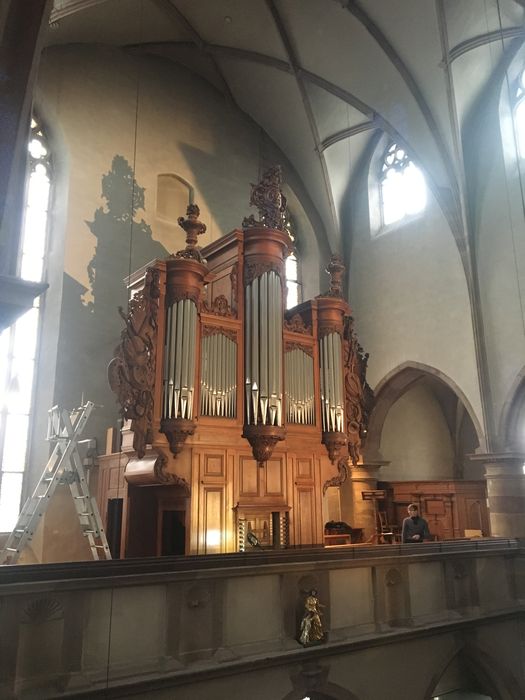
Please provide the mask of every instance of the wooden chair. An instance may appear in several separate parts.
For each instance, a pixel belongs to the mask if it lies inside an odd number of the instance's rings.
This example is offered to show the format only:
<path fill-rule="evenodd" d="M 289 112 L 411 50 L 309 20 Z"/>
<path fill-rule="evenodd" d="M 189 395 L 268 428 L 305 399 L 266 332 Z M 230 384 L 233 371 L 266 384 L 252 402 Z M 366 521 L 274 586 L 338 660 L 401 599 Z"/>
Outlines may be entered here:
<path fill-rule="evenodd" d="M 379 526 L 377 535 L 378 537 L 378 541 L 393 543 L 400 541 L 400 536 L 399 527 L 396 525 L 392 525 L 388 523 L 386 511 L 378 511 L 378 516 Z"/>

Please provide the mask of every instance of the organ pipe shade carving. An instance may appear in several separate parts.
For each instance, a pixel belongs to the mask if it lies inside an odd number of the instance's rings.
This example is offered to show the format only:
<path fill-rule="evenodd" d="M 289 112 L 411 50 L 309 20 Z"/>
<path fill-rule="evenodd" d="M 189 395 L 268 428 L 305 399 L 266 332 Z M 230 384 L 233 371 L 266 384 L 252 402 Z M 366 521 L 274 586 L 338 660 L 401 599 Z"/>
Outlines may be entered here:
<path fill-rule="evenodd" d="M 282 326 L 283 320 L 281 279 L 275 271 L 271 270 L 263 273 L 246 286 L 245 295 L 245 377 L 246 421 L 249 426 L 258 424 L 282 426 Z"/>
<path fill-rule="evenodd" d="M 344 413 L 342 357 L 342 345 L 341 336 L 336 332 L 332 332 L 325 335 L 319 340 L 320 356 L 320 379 L 322 424 L 324 432 L 343 432 L 345 428 L 344 423 Z"/>
<path fill-rule="evenodd" d="M 180 299 L 167 309 L 166 339 L 163 386 L 163 419 L 192 419 L 193 411 L 197 318 L 197 307 L 192 299 Z"/>
<path fill-rule="evenodd" d="M 236 395 L 237 385 L 236 381 L 237 347 L 236 343 L 222 333 L 216 332 L 202 338 L 201 351 L 201 390 L 200 411 L 201 415 L 234 418 L 236 414 Z"/>
<path fill-rule="evenodd" d="M 314 368 L 313 363 L 313 358 L 299 348 L 295 348 L 285 353 L 285 384 L 286 406 L 286 419 L 288 423 L 311 425 L 315 424 Z"/>

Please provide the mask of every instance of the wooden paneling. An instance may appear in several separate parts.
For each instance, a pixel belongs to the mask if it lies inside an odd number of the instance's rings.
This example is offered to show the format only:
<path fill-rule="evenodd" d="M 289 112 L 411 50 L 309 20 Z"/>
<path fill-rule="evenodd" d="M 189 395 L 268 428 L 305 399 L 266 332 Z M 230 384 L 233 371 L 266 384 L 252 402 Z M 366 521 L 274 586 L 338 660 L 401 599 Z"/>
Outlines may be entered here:
<path fill-rule="evenodd" d="M 316 513 L 314 494 L 314 489 L 306 487 L 298 487 L 297 491 L 296 506 L 297 512 L 295 516 L 296 520 L 296 529 L 298 536 L 298 540 L 297 544 L 314 544 L 316 540 L 315 535 L 315 511 Z"/>
<path fill-rule="evenodd" d="M 302 458 L 298 457 L 296 461 L 297 466 L 296 473 L 297 478 L 300 479 L 313 480 L 314 476 L 313 463 L 313 458 Z"/>
<path fill-rule="evenodd" d="M 430 532 L 439 539 L 464 538 L 466 530 L 481 530 L 485 536 L 490 535 L 488 513 L 486 503 L 486 486 L 484 481 L 450 481 L 438 481 L 382 482 L 381 487 L 387 489 L 389 515 L 390 521 L 400 526 L 406 514 L 406 506 L 413 502 L 418 504 L 421 515 L 428 521 Z"/>
<path fill-rule="evenodd" d="M 252 457 L 240 456 L 239 461 L 239 495 L 241 498 L 246 497 L 260 496 L 259 483 L 259 468 L 256 462 Z"/>
<path fill-rule="evenodd" d="M 284 498 L 284 458 L 282 457 L 276 459 L 269 459 L 264 468 L 265 478 L 265 495 Z"/>
<path fill-rule="evenodd" d="M 223 545 L 224 541 L 224 488 L 220 487 L 213 487 L 205 486 L 203 489 L 203 515 L 204 553 L 209 554 L 219 553 L 224 551 Z"/>
<path fill-rule="evenodd" d="M 216 477 L 225 478 L 225 454 L 216 454 L 204 453 L 204 468 L 203 477 Z"/>

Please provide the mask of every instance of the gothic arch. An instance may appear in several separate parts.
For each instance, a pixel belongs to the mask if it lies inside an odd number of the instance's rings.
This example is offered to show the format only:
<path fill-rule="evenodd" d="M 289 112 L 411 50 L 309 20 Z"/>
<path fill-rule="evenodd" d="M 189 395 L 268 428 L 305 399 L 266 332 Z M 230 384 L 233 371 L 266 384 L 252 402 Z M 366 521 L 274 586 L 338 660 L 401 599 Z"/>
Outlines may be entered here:
<path fill-rule="evenodd" d="M 393 369 L 382 378 L 375 388 L 375 401 L 369 423 L 365 447 L 364 446 L 365 461 L 377 459 L 380 455 L 379 451 L 381 436 L 384 424 L 389 411 L 395 402 L 419 380 L 424 377 L 433 377 L 437 382 L 449 388 L 461 403 L 471 420 L 480 446 L 484 446 L 485 438 L 479 421 L 472 406 L 459 386 L 449 377 L 434 367 L 413 361 L 407 361 Z"/>
<path fill-rule="evenodd" d="M 521 690 L 517 681 L 509 669 L 503 667 L 501 663 L 490 654 L 476 646 L 469 644 L 461 644 L 449 654 L 445 661 L 431 678 L 423 700 L 432 700 L 438 684 L 454 660 L 459 659 L 477 680 L 485 693 L 489 693 L 492 700 L 511 700 L 521 696 Z"/>

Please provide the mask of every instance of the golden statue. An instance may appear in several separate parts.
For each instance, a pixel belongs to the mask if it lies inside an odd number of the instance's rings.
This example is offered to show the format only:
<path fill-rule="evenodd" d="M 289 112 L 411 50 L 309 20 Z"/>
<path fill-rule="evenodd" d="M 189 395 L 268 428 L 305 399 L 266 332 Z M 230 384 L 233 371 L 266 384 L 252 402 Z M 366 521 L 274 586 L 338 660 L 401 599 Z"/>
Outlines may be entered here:
<path fill-rule="evenodd" d="M 307 595 L 305 602 L 305 611 L 303 615 L 300 628 L 301 630 L 299 641 L 304 646 L 323 640 L 324 634 L 321 619 L 322 614 L 321 610 L 324 606 L 320 603 L 317 597 L 317 591 L 313 588 Z"/>

